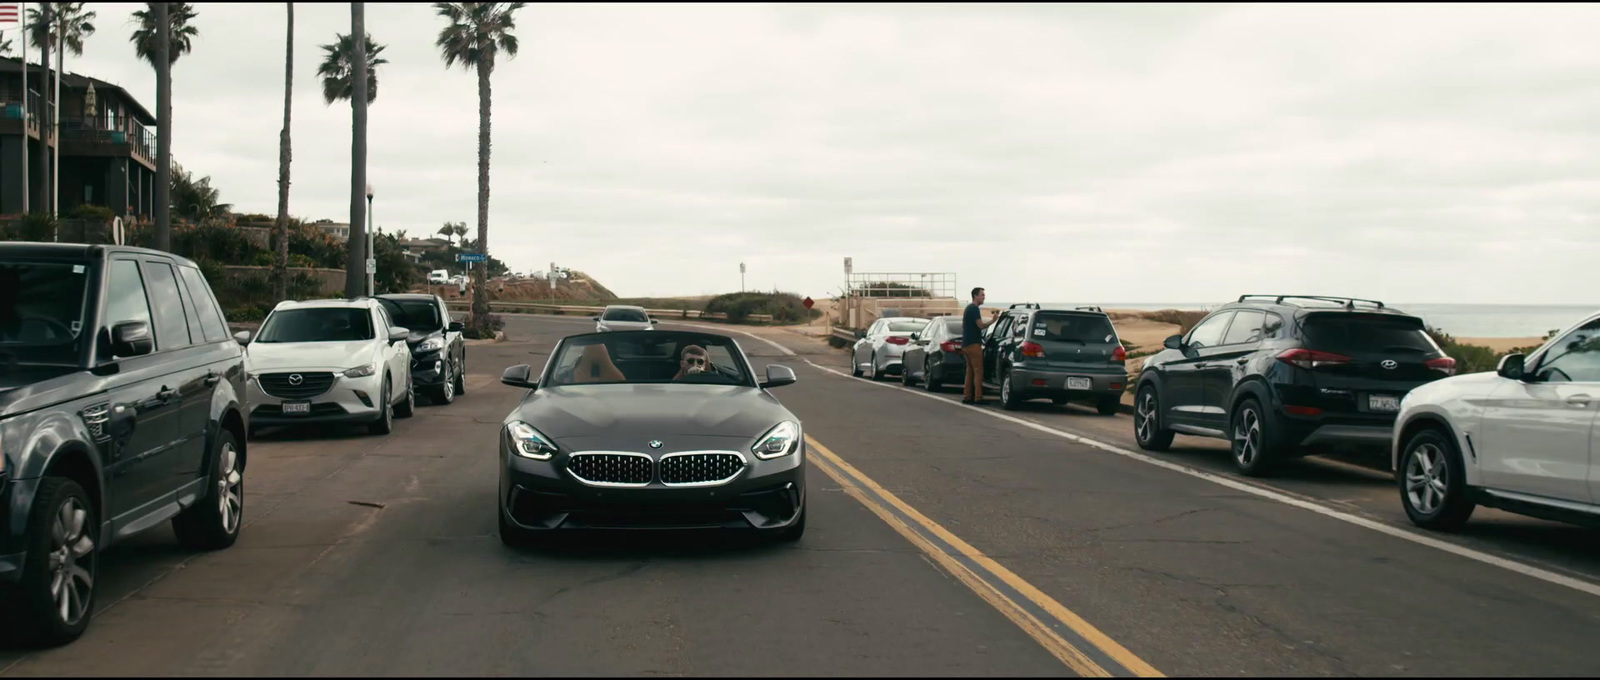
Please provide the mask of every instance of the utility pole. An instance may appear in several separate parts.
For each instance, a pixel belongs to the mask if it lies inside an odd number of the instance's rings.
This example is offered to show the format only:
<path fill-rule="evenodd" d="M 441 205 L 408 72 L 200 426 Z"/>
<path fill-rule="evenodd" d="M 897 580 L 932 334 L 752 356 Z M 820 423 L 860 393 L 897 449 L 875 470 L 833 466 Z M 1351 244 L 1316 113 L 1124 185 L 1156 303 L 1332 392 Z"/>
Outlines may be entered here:
<path fill-rule="evenodd" d="M 375 244 L 373 225 L 372 208 L 374 193 L 372 185 L 367 182 L 366 187 L 367 213 L 366 266 L 366 288 L 368 296 L 375 295 L 375 273 L 376 269 Z"/>
<path fill-rule="evenodd" d="M 29 118 L 28 93 L 30 88 L 27 74 L 28 40 L 28 27 L 26 23 L 26 2 L 19 4 L 18 24 L 21 28 L 21 51 L 22 91 L 22 144 L 21 148 L 22 158 L 22 214 L 27 215 L 30 211 L 30 182 L 31 176 L 29 158 L 29 148 L 30 144 L 28 128 Z"/>
<path fill-rule="evenodd" d="M 745 292 L 746 288 L 745 283 L 745 279 L 746 267 L 745 263 L 741 262 L 739 267 L 741 276 L 741 293 Z"/>
<path fill-rule="evenodd" d="M 171 121 L 170 34 L 169 3 L 155 3 L 157 30 L 156 50 L 158 127 L 157 146 L 157 172 L 155 192 L 155 249 L 171 252 L 171 142 L 172 128 Z"/>
<path fill-rule="evenodd" d="M 367 149 L 366 144 L 368 77 L 364 17 L 364 3 L 354 2 L 350 4 L 351 18 L 351 34 L 354 48 L 351 60 L 351 77 L 353 82 L 351 164 L 350 203 L 350 224 L 345 291 L 347 299 L 360 296 L 365 284 L 364 268 L 367 262 L 364 193 L 366 182 Z"/>
<path fill-rule="evenodd" d="M 55 143 L 53 148 L 51 213 L 53 217 L 59 217 L 59 163 L 61 139 L 60 134 L 61 84 L 64 69 L 64 22 L 59 12 L 55 12 L 57 59 L 55 86 L 55 100 L 53 132 Z M 161 15 L 164 22 L 166 16 L 165 11 Z M 167 6 L 163 2 L 161 7 Z"/>

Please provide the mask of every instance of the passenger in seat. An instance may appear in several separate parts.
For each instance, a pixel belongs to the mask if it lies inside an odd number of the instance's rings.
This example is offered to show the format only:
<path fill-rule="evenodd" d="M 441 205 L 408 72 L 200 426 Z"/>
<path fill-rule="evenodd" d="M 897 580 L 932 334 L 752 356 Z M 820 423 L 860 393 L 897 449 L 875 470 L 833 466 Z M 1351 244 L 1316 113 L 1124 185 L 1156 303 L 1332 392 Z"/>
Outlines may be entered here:
<path fill-rule="evenodd" d="M 612 361 L 607 348 L 604 344 L 594 344 L 584 347 L 582 356 L 574 368 L 573 379 L 575 383 L 626 382 L 626 377 L 615 365 Z"/>

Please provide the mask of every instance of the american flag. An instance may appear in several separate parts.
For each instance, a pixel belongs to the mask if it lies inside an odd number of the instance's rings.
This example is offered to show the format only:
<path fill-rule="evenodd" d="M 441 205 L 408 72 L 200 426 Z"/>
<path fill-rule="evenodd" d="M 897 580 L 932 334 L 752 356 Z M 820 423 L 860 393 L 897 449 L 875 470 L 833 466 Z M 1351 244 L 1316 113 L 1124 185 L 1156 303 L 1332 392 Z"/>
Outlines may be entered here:
<path fill-rule="evenodd" d="M 20 14 L 20 3 L 0 3 L 0 24 L 9 23 L 18 23 Z"/>

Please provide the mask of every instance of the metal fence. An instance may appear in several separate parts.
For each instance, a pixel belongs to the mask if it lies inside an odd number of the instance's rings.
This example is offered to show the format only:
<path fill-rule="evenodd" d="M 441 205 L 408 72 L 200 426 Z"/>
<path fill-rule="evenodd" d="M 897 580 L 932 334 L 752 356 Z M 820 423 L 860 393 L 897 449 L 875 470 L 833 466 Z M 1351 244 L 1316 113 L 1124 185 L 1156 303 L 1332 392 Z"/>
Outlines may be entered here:
<path fill-rule="evenodd" d="M 910 273 L 852 273 L 847 276 L 846 296 L 868 298 L 944 298 L 957 297 L 957 277 L 955 273 L 937 272 L 914 272 Z"/>

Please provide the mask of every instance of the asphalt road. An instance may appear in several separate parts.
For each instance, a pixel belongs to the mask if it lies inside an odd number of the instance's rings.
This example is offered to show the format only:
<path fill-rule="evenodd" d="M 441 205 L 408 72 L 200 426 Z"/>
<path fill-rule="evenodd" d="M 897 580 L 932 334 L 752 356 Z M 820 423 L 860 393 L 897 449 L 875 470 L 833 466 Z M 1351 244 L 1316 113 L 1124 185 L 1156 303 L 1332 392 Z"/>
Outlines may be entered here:
<path fill-rule="evenodd" d="M 502 368 L 517 363 L 542 364 L 554 339 L 591 327 L 576 319 L 508 316 L 509 341 L 469 348 L 468 392 L 450 406 L 423 406 L 386 438 L 351 430 L 267 431 L 250 445 L 244 533 L 235 547 L 218 553 L 186 554 L 164 528 L 111 550 L 102 561 L 97 619 L 73 646 L 40 652 L 0 649 L 0 675 L 1028 675 L 1153 671 L 1175 675 L 1593 675 L 1600 671 L 1600 652 L 1585 644 L 1600 634 L 1600 554 L 1594 532 L 1483 511 L 1461 536 L 1439 538 L 1408 529 L 1385 476 L 1340 463 L 1310 460 L 1265 483 L 1236 481 L 1216 445 L 1180 437 L 1173 452 L 1152 458 L 1132 453 L 1129 419 L 1041 405 L 1013 414 L 841 375 L 847 359 L 819 341 L 783 333 L 738 338 L 755 362 L 795 367 L 801 382 L 774 392 L 802 421 L 813 446 L 808 533 L 798 545 L 778 545 L 697 534 L 586 536 L 548 550 L 516 551 L 501 546 L 494 521 L 497 426 L 521 394 L 496 382 Z"/>

